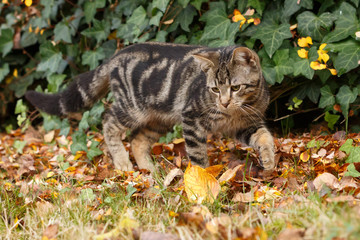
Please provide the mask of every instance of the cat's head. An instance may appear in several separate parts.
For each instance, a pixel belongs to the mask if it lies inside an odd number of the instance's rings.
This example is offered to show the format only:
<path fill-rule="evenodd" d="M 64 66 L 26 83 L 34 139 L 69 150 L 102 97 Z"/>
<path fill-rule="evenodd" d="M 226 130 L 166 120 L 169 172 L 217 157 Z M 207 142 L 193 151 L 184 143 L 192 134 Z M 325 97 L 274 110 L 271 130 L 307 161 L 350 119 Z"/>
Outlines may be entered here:
<path fill-rule="evenodd" d="M 224 48 L 219 51 L 210 51 L 198 53 L 193 55 L 195 60 L 207 77 L 207 89 L 211 92 L 213 97 L 216 98 L 216 103 L 219 109 L 223 111 L 230 111 L 238 108 L 244 105 L 253 105 L 252 100 L 254 99 L 254 95 L 260 94 L 264 89 L 264 85 L 259 58 L 255 52 L 245 47 L 238 47 L 234 48 Z"/>

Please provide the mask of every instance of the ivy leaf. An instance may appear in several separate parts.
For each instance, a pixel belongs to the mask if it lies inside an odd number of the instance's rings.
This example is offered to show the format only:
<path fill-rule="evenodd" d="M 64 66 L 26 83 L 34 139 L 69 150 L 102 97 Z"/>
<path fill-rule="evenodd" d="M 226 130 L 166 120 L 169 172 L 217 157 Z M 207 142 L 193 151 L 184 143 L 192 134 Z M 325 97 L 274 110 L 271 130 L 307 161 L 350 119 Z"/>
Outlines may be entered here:
<path fill-rule="evenodd" d="M 352 35 L 356 32 L 358 25 L 358 21 L 355 8 L 350 5 L 349 3 L 343 2 L 340 7 L 338 11 L 338 18 L 335 23 L 336 23 L 336 26 L 334 30 L 324 37 L 323 43 L 324 42 L 328 43 L 335 42 L 342 40 L 346 38 L 350 35 Z"/>
<path fill-rule="evenodd" d="M 344 175 L 344 176 L 359 177 L 360 177 L 360 172 L 357 171 L 355 166 L 354 163 L 352 163 L 348 165 L 347 170 Z"/>
<path fill-rule="evenodd" d="M 87 29 L 81 32 L 84 36 L 96 39 L 98 43 L 106 39 L 110 32 L 110 28 L 108 23 L 105 21 L 99 21 L 94 19 L 93 22 L 94 23 L 93 27 Z"/>
<path fill-rule="evenodd" d="M 58 41 L 63 40 L 63 41 L 68 43 L 72 43 L 71 34 L 71 30 L 69 26 L 64 22 L 60 22 L 55 26 L 54 33 L 54 41 Z"/>
<path fill-rule="evenodd" d="M 91 160 L 95 157 L 100 155 L 104 153 L 98 148 L 99 142 L 97 141 L 92 141 L 89 149 L 87 153 L 87 157 Z"/>
<path fill-rule="evenodd" d="M 276 72 L 274 68 L 272 67 L 263 67 L 262 70 L 264 77 L 267 83 L 271 85 L 274 85 L 276 81 Z"/>
<path fill-rule="evenodd" d="M 351 46 L 353 47 L 344 48 L 338 55 L 335 59 L 334 62 L 334 66 L 337 71 L 339 76 L 359 66 L 360 56 L 360 47 L 358 46 Z"/>
<path fill-rule="evenodd" d="M 353 147 L 353 149 L 352 149 L 348 158 L 346 161 L 348 163 L 355 163 L 360 162 L 360 147 Z"/>
<path fill-rule="evenodd" d="M 87 65 L 89 65 L 91 70 L 95 69 L 99 64 L 99 61 L 105 58 L 105 54 L 103 48 L 99 47 L 94 51 L 89 51 L 85 52 L 82 56 L 82 64 Z"/>
<path fill-rule="evenodd" d="M 73 142 L 71 146 L 70 147 L 71 152 L 75 155 L 77 151 L 87 151 L 88 149 L 86 143 L 86 135 L 84 132 L 80 131 L 76 131 L 71 137 Z"/>
<path fill-rule="evenodd" d="M 308 97 L 313 103 L 317 103 L 320 95 L 320 87 L 316 84 L 312 83 L 311 85 L 307 87 L 307 93 L 306 93 Z"/>
<path fill-rule="evenodd" d="M 147 15 L 145 9 L 144 10 L 143 6 L 138 6 L 140 7 L 136 8 L 131 16 L 127 21 L 127 24 L 133 24 L 137 26 L 140 26 L 145 20 Z"/>
<path fill-rule="evenodd" d="M 281 83 L 285 75 L 289 74 L 293 72 L 293 68 L 292 64 L 293 60 L 291 59 L 289 59 L 289 49 L 283 49 L 276 51 L 276 52 L 273 59 L 276 65 L 274 68 L 275 70 L 276 75 L 275 76 L 275 82 L 280 83 Z"/>
<path fill-rule="evenodd" d="M 202 16 L 200 20 L 206 20 L 206 25 L 204 29 L 204 32 L 200 40 L 201 41 L 219 38 L 220 39 L 225 40 L 227 31 L 230 24 L 231 23 L 226 14 L 224 10 L 220 8 L 216 8 L 216 9 L 208 11 L 207 13 Z"/>
<path fill-rule="evenodd" d="M 6 75 L 8 75 L 10 71 L 9 66 L 9 65 L 10 64 L 7 63 L 3 64 L 0 68 L 0 83 L 1 83 L 3 79 L 4 79 Z"/>
<path fill-rule="evenodd" d="M 182 11 L 181 11 L 178 17 L 179 22 L 180 20 L 180 25 L 183 30 L 189 32 L 190 32 L 189 26 L 193 21 L 194 16 L 198 14 L 197 13 L 195 9 L 190 5 L 189 5 Z"/>
<path fill-rule="evenodd" d="M 335 16 L 328 12 L 323 13 L 319 17 L 317 16 L 313 13 L 309 11 L 307 11 L 302 13 L 297 16 L 298 26 L 298 28 L 300 35 L 305 36 L 309 36 L 313 39 L 319 41 L 321 40 L 326 31 L 324 28 L 328 29 L 332 26 L 333 22 L 336 18 Z"/>
<path fill-rule="evenodd" d="M 191 1 L 189 0 L 178 0 L 178 3 L 184 8 L 186 8 L 187 7 L 189 2 Z"/>
<path fill-rule="evenodd" d="M 2 56 L 4 57 L 5 56 L 10 52 L 13 46 L 13 33 L 11 29 L 2 29 L 0 32 L 0 52 L 2 52 Z"/>
<path fill-rule="evenodd" d="M 189 3 L 191 4 L 199 11 L 201 10 L 201 6 L 203 2 L 207 2 L 209 0 L 193 0 Z"/>
<path fill-rule="evenodd" d="M 289 17 L 299 10 L 302 7 L 296 2 L 298 1 L 290 0 L 285 0 L 284 4 L 283 13 L 282 11 L 283 16 L 287 18 L 288 17 Z"/>
<path fill-rule="evenodd" d="M 58 92 L 59 90 L 60 85 L 62 84 L 64 79 L 65 79 L 67 75 L 63 74 L 54 74 L 47 77 L 48 84 L 48 88 L 49 92 L 54 93 Z"/>
<path fill-rule="evenodd" d="M 154 0 L 153 3 L 153 8 L 158 8 L 160 11 L 165 12 L 169 2 L 169 0 Z"/>
<path fill-rule="evenodd" d="M 92 1 L 86 1 L 84 5 L 84 13 L 86 22 L 89 23 L 93 20 L 96 13 L 96 9 L 105 7 L 106 1 L 107 0 L 96 0 Z"/>
<path fill-rule="evenodd" d="M 54 47 L 50 41 L 48 41 L 40 45 L 40 51 L 41 61 L 38 65 L 37 67 L 37 71 L 48 71 L 52 73 L 57 71 L 59 66 L 63 60 L 62 58 L 62 54 L 59 50 Z"/>
<path fill-rule="evenodd" d="M 328 106 L 333 106 L 335 103 L 335 98 L 331 91 L 330 86 L 327 85 L 321 88 L 320 89 L 321 96 L 320 100 L 319 105 L 320 108 L 324 108 Z"/>
<path fill-rule="evenodd" d="M 152 17 L 149 22 L 149 25 L 152 25 L 159 26 L 160 21 L 163 15 L 164 14 L 160 11 L 158 11 L 155 16 Z"/>
<path fill-rule="evenodd" d="M 309 59 L 302 59 L 294 63 L 293 67 L 294 71 L 294 76 L 302 75 L 309 79 L 312 79 L 314 75 L 314 70 L 310 68 L 310 63 Z"/>
<path fill-rule="evenodd" d="M 280 47 L 283 42 L 284 39 L 290 38 L 293 36 L 292 35 L 289 28 L 290 28 L 290 24 L 283 24 L 279 25 L 275 23 L 268 24 L 264 24 L 262 23 L 258 29 L 253 37 L 261 40 L 261 41 L 264 45 L 266 51 L 269 56 L 272 57 L 272 56 L 276 50 Z"/>
<path fill-rule="evenodd" d="M 353 139 L 347 139 L 345 143 L 338 149 L 341 151 L 347 152 L 346 153 L 346 154 L 350 154 L 351 150 L 355 147 L 352 146 L 353 142 Z"/>
<path fill-rule="evenodd" d="M 358 89 L 356 88 L 355 87 L 352 91 L 349 86 L 345 85 L 341 87 L 340 87 L 339 91 L 336 96 L 337 103 L 338 102 L 341 106 L 342 112 L 345 118 L 349 117 L 348 116 L 348 114 L 349 104 L 354 102 L 356 100 L 358 93 Z"/>
<path fill-rule="evenodd" d="M 256 10 L 257 14 L 258 12 L 261 16 L 265 7 L 265 1 L 255 0 L 248 0 L 248 2 L 247 6 L 249 7 L 250 6 L 252 7 Z"/>
<path fill-rule="evenodd" d="M 339 119 L 340 117 L 340 115 L 331 114 L 328 112 L 326 112 L 325 115 L 324 119 L 326 119 L 324 120 L 328 123 L 328 127 L 333 130 L 334 126 Z"/>

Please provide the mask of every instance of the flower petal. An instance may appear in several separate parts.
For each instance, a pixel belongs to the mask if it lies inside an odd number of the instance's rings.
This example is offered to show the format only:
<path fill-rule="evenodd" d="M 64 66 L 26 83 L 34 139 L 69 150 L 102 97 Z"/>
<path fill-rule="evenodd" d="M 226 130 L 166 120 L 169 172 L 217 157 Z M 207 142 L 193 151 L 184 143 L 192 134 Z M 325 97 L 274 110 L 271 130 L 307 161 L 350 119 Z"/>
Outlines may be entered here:
<path fill-rule="evenodd" d="M 326 65 L 324 64 L 319 63 L 319 62 L 314 61 L 310 63 L 310 67 L 315 70 L 319 70 L 326 69 Z"/>
<path fill-rule="evenodd" d="M 332 75 L 337 75 L 337 73 L 336 69 L 333 69 L 329 68 L 328 70 L 330 71 Z"/>
<path fill-rule="evenodd" d="M 327 63 L 328 59 L 329 61 L 329 56 L 328 54 L 323 52 L 323 50 L 318 50 L 318 54 L 319 56 L 318 61 L 320 62 Z"/>
<path fill-rule="evenodd" d="M 236 15 L 241 15 L 241 13 L 238 9 L 234 9 L 233 14 Z"/>
<path fill-rule="evenodd" d="M 325 43 L 324 43 L 320 45 L 319 49 L 322 50 L 324 49 L 322 48 L 325 48 L 327 44 Z"/>
<path fill-rule="evenodd" d="M 246 18 L 242 15 L 240 14 L 236 14 L 238 15 L 234 15 L 232 18 L 233 23 L 234 22 L 243 21 L 245 20 L 246 22 Z"/>
<path fill-rule="evenodd" d="M 304 38 L 306 37 L 301 37 L 303 38 L 299 38 L 298 41 L 298 45 L 301 47 L 309 47 L 309 43 L 312 44 L 312 41 L 310 37 Z"/>
<path fill-rule="evenodd" d="M 306 58 L 307 60 L 308 56 L 308 51 L 304 49 L 299 49 L 297 52 L 300 58 Z"/>

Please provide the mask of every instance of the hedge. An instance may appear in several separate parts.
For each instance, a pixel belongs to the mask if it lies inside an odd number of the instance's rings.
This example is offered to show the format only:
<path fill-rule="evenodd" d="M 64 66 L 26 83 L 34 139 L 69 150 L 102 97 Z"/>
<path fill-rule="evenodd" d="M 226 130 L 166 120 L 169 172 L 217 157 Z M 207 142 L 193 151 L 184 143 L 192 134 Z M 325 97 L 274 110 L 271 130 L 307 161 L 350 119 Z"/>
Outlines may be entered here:
<path fill-rule="evenodd" d="M 254 49 L 260 56 L 264 75 L 272 90 L 272 102 L 285 98 L 280 107 L 294 111 L 305 111 L 309 104 L 323 110 L 325 119 L 332 128 L 344 118 L 346 130 L 348 117 L 359 114 L 359 73 L 360 47 L 359 0 L 338 1 L 328 0 L 286 0 L 282 1 L 258 0 L 239 0 L 217 1 L 195 0 L 96 0 L 91 1 L 53 0 L 16 1 L 3 0 L 0 4 L 0 112 L 3 128 L 15 128 L 14 115 L 8 113 L 16 110 L 18 123 L 25 125 L 34 117 L 27 112 L 29 108 L 22 99 L 26 90 L 35 88 L 40 91 L 56 92 L 62 89 L 77 74 L 93 69 L 126 45 L 148 41 L 168 42 L 206 45 L 215 47 L 238 44 Z M 100 103 L 83 117 L 79 128 L 84 130 L 97 123 L 96 116 L 100 116 L 105 106 Z M 61 127 L 64 134 L 68 132 L 69 121 L 43 115 L 46 130 Z"/>

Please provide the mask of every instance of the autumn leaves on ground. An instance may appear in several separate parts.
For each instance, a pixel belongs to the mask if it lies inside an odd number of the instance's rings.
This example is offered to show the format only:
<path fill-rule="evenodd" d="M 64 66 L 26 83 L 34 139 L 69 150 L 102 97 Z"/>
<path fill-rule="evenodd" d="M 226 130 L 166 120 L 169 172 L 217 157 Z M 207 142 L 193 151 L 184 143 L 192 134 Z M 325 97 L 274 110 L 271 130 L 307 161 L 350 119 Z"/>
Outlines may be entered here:
<path fill-rule="evenodd" d="M 75 156 L 70 153 L 71 137 L 60 136 L 54 131 L 47 133 L 30 128 L 23 133 L 19 130 L 0 135 L 1 172 L 0 237 L 11 239 L 209 239 L 300 239 L 357 239 L 360 235 L 360 185 L 356 173 L 360 135 L 350 134 L 340 131 L 328 136 L 304 134 L 300 136 L 275 139 L 277 168 L 275 172 L 264 172 L 259 167 L 255 151 L 229 139 L 208 136 L 208 155 L 212 166 L 206 169 L 193 166 L 184 159 L 184 139 L 176 139 L 170 144 L 154 144 L 152 152 L 160 173 L 154 176 L 144 171 L 127 172 L 115 171 L 108 158 L 102 134 L 90 132 L 94 141 L 98 141 L 104 153 L 90 161 L 84 152 L 78 152 Z M 130 147 L 125 138 L 126 148 Z"/>

